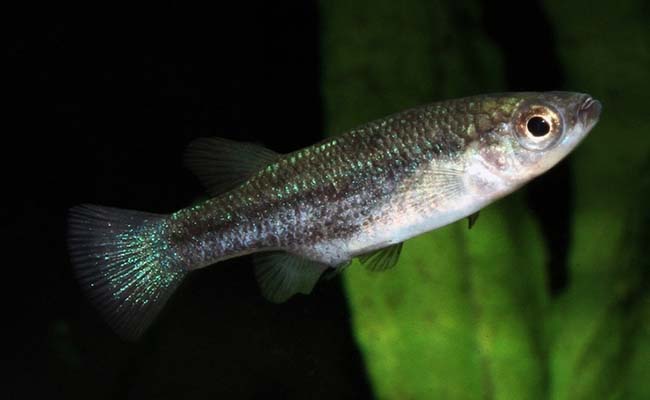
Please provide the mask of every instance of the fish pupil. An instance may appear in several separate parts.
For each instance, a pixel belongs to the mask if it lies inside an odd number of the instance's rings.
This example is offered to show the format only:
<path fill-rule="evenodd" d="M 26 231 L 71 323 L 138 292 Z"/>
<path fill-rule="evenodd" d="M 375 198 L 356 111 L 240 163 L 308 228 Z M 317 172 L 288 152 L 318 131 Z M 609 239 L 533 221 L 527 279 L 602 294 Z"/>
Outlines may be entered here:
<path fill-rule="evenodd" d="M 534 136 L 538 137 L 546 135 L 550 132 L 550 126 L 548 122 L 543 118 L 539 116 L 534 116 L 528 120 L 527 124 L 527 128 L 530 133 Z"/>

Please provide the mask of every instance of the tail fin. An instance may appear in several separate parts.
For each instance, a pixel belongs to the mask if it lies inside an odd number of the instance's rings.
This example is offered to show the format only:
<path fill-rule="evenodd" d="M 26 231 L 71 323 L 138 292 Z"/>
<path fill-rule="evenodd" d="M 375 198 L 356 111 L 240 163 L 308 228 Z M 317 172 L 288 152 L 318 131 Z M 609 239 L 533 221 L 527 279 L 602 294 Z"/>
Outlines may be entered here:
<path fill-rule="evenodd" d="M 133 340 L 137 339 L 153 321 L 184 277 L 187 271 L 176 262 L 163 233 L 165 222 L 164 216 L 155 214 L 90 205 L 82 205 L 71 208 L 69 214 L 69 231 L 68 242 L 71 258 L 81 285 L 112 328 L 124 339 Z"/>

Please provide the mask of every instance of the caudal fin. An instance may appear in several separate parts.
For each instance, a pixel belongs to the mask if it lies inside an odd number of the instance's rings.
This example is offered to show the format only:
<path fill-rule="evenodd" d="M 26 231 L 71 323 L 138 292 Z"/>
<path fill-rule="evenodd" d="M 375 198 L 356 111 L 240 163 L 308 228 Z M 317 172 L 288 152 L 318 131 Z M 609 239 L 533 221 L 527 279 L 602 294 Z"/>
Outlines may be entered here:
<path fill-rule="evenodd" d="M 176 262 L 163 233 L 165 222 L 162 215 L 90 205 L 83 205 L 70 208 L 68 244 L 72 262 L 81 285 L 111 327 L 124 339 L 133 340 L 138 338 L 153 321 L 182 280 L 187 271 Z"/>

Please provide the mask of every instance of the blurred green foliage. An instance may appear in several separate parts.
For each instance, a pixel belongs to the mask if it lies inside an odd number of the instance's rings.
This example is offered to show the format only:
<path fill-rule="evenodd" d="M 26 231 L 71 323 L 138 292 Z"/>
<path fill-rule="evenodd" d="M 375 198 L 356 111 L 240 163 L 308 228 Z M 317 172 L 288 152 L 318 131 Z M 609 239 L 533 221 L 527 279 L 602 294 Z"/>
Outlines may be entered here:
<path fill-rule="evenodd" d="M 555 34 L 568 89 L 590 93 L 603 102 L 604 110 L 600 123 L 572 157 L 575 195 L 572 238 L 569 263 L 571 284 L 562 296 L 551 299 L 546 290 L 545 262 L 548 256 L 538 224 L 519 193 L 484 209 L 475 227 L 469 232 L 465 220 L 408 241 L 396 269 L 374 275 L 355 265 L 344 274 L 357 340 L 363 353 L 376 396 L 384 399 L 471 398 L 519 399 L 650 398 L 650 267 L 647 256 L 650 243 L 650 161 L 650 121 L 647 117 L 650 63 L 648 10 L 643 1 L 618 3 L 554 0 L 544 5 Z M 462 2 L 413 0 L 402 1 L 399 7 L 389 0 L 321 1 L 323 28 L 323 84 L 328 132 L 335 134 L 372 119 L 433 100 L 505 89 L 502 55 L 481 29 L 482 3 L 474 0 Z"/>

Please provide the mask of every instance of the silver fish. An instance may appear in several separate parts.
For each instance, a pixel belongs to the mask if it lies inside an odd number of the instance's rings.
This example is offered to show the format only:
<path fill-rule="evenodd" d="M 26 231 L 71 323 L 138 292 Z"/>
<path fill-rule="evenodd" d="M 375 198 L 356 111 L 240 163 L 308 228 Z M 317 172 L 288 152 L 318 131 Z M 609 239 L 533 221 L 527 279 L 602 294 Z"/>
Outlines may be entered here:
<path fill-rule="evenodd" d="M 373 271 L 395 266 L 404 240 L 469 216 L 472 225 L 479 210 L 548 170 L 573 150 L 599 120 L 601 104 L 586 94 L 565 92 L 523 93 L 483 95 L 439 102 L 400 112 L 289 154 L 280 154 L 256 145 L 217 138 L 203 138 L 191 143 L 186 153 L 187 164 L 205 184 L 212 197 L 201 204 L 162 215 L 90 205 L 73 206 L 69 215 L 69 249 L 80 282 L 107 321 L 123 338 L 134 339 L 142 335 L 187 273 L 230 258 L 254 254 L 256 276 L 264 297 L 279 303 L 298 293 L 308 294 L 323 274 L 340 271 L 356 256 Z"/>

